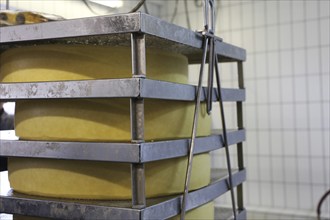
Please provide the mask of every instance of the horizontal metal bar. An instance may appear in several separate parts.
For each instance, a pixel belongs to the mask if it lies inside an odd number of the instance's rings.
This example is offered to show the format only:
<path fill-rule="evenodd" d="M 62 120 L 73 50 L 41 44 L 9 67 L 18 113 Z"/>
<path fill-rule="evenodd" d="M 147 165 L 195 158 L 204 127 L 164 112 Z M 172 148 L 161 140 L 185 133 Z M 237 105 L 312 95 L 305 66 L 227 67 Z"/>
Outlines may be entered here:
<path fill-rule="evenodd" d="M 147 34 L 151 35 L 167 40 L 175 42 L 189 46 L 195 48 L 202 49 L 202 36 L 194 31 L 172 24 L 160 19 L 147 14 L 141 13 L 141 31 Z M 246 51 L 243 49 L 220 41 L 216 41 L 215 49 L 215 53 L 225 58 L 238 61 L 244 61 L 246 58 Z M 201 61 L 202 53 L 199 49 L 199 52 L 191 50 L 189 54 L 195 54 L 195 58 L 199 56 L 198 63 L 202 62 Z M 197 63 L 193 61 L 193 57 L 190 58 L 191 62 L 189 63 Z M 182 52 L 187 52 L 186 50 Z"/>
<path fill-rule="evenodd" d="M 24 45 L 31 44 L 50 44 L 54 43 L 65 44 L 78 44 L 107 45 L 111 46 L 113 45 L 130 46 L 130 42 L 129 33 L 141 32 L 147 35 L 147 47 L 152 47 L 184 54 L 188 57 L 189 63 L 200 63 L 202 51 L 202 36 L 194 31 L 167 22 L 158 18 L 142 13 L 136 13 L 111 15 L 57 21 L 35 24 L 0 27 L 1 36 L 0 41 L 0 51 L 18 44 Z M 246 53 L 244 49 L 223 42 L 217 41 L 215 51 L 219 56 L 219 61 L 244 61 L 246 58 Z"/>
<path fill-rule="evenodd" d="M 186 156 L 188 153 L 188 147 L 191 140 L 189 139 L 183 139 L 179 140 L 164 141 L 152 142 L 147 142 L 142 144 L 141 149 L 141 162 L 147 162 L 177 157 Z M 194 154 L 197 154 L 207 152 L 214 150 L 219 149 L 223 147 L 223 142 L 222 135 L 211 135 L 213 136 L 195 138 L 195 145 Z M 245 130 L 239 130 L 233 131 L 228 132 L 229 145 L 235 144 L 241 142 L 245 140 Z"/>
<path fill-rule="evenodd" d="M 28 99 L 53 99 L 84 98 L 104 98 L 127 97 L 133 97 L 148 98 L 172 100 L 191 101 L 195 101 L 196 90 L 196 86 L 162 81 L 137 78 L 130 78 L 128 79 L 114 79 L 92 80 L 70 81 L 48 82 L 13 83 L 0 83 L 0 100 L 4 101 Z M 245 101 L 245 90 L 241 89 L 223 89 L 223 97 L 224 101 Z M 206 97 L 206 88 L 204 88 L 202 96 L 202 101 L 205 101 Z M 217 101 L 216 89 L 213 89 L 214 97 L 213 101 Z"/>
<path fill-rule="evenodd" d="M 174 83 L 162 81 L 153 80 L 145 79 L 141 79 L 141 92 L 140 96 L 143 98 L 166 99 L 169 100 L 194 101 L 195 99 L 197 88 L 196 86 L 184 84 Z M 245 101 L 245 90 L 241 89 L 222 89 L 223 95 L 223 101 Z M 207 89 L 208 88 L 204 87 L 201 96 L 201 102 L 206 100 Z M 213 102 L 218 100 L 216 89 L 214 87 L 213 92 Z"/>
<path fill-rule="evenodd" d="M 229 189 L 227 182 L 228 182 L 228 178 L 223 178 L 203 188 L 189 193 L 187 201 L 186 211 L 188 211 L 207 203 L 213 200 L 219 196 L 227 192 Z M 180 203 L 182 196 L 177 197 L 158 204 L 148 207 L 142 211 L 142 219 L 164 219 L 172 217 L 178 215 L 180 212 Z M 233 173 L 233 185 L 236 186 L 243 182 L 246 178 L 246 174 L 245 170 L 244 170 Z"/>
<path fill-rule="evenodd" d="M 69 200 L 41 197 L 37 197 L 14 193 L 11 191 L 5 195 L 0 195 L 0 213 L 17 214 L 52 218 L 63 219 L 164 219 L 180 214 L 180 207 L 181 195 L 158 199 L 151 199 L 147 201 L 148 207 L 143 209 L 135 209 L 129 208 L 131 202 L 127 201 L 115 201 Z M 229 178 L 222 174 L 218 180 L 203 188 L 190 192 L 188 196 L 188 203 L 187 210 L 191 210 L 209 202 L 228 191 L 229 190 L 227 182 Z M 245 170 L 234 172 L 233 179 L 234 187 L 246 180 L 246 174 Z"/>
<path fill-rule="evenodd" d="M 166 159 L 183 156 L 187 155 L 187 147 L 190 139 L 182 139 L 180 140 L 175 140 L 151 142 L 139 143 L 104 143 L 82 142 L 56 142 L 12 140 L 0 140 L 0 156 L 9 157 L 27 157 L 38 158 L 61 159 L 82 160 L 105 161 L 119 162 L 142 163 L 163 159 Z M 213 135 L 206 137 L 201 137 L 196 139 L 196 145 L 195 154 L 211 151 L 222 147 L 223 143 L 221 135 Z M 231 145 L 245 140 L 245 131 L 242 130 L 228 132 L 228 139 Z"/>
<path fill-rule="evenodd" d="M 105 219 L 140 219 L 140 210 L 128 208 L 114 207 L 99 205 L 95 202 L 90 204 L 85 204 L 78 200 L 70 202 L 67 202 L 55 199 L 47 200 L 47 198 L 35 198 L 20 196 L 16 196 L 11 194 L 4 196 L 0 196 L 0 213 L 16 214 L 23 215 L 43 217 L 47 218 L 64 219 Z"/>
<path fill-rule="evenodd" d="M 103 98 L 126 97 L 135 97 L 139 96 L 139 79 L 106 79 L 102 80 L 93 80 L 71 81 L 49 82 L 42 82 L 20 83 L 0 83 L 0 100 L 8 100 L 31 99 L 47 99 L 70 98 Z"/>
<path fill-rule="evenodd" d="M 21 25 L 2 27 L 0 28 L 1 32 L 0 44 L 26 41 L 43 40 L 59 38 L 77 37 L 86 36 L 110 34 L 123 33 L 131 33 L 140 31 L 140 13 L 131 13 L 129 14 L 123 14 L 104 16 L 91 17 L 58 21 L 46 22 L 37 24 Z"/>
<path fill-rule="evenodd" d="M 128 143 L 100 143 L 78 142 L 54 142 L 32 141 L 14 141 L 0 140 L 0 155 L 7 157 L 26 157 L 37 158 L 60 159 L 83 160 L 103 161 L 122 162 L 128 162 L 135 163 L 139 162 L 140 148 L 140 144 Z"/>

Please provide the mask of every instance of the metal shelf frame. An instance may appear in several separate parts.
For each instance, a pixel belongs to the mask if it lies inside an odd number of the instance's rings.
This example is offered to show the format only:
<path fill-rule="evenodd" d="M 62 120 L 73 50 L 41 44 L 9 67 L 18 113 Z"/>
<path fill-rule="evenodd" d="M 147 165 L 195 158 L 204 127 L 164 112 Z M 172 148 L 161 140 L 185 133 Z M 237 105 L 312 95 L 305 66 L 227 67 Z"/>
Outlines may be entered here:
<path fill-rule="evenodd" d="M 145 34 L 147 39 L 146 47 L 153 47 L 173 51 L 184 54 L 188 57 L 189 63 L 200 63 L 202 52 L 202 36 L 191 30 L 172 24 L 160 19 L 144 13 L 138 12 L 134 13 L 120 14 L 113 15 L 74 19 L 35 24 L 1 27 L 0 50 L 4 50 L 9 47 L 27 45 L 58 43 L 63 44 L 78 44 L 130 46 L 131 33 L 138 33 Z M 244 49 L 222 42 L 217 41 L 215 47 L 216 52 L 219 56 L 220 62 L 235 61 L 244 61 L 246 58 L 246 52 Z"/>
<path fill-rule="evenodd" d="M 173 196 L 156 199 L 148 199 L 146 202 L 146 207 L 139 209 L 131 209 L 129 206 L 129 201 L 102 201 L 80 200 L 49 199 L 42 197 L 30 196 L 14 193 L 11 191 L 6 195 L 0 195 L 0 213 L 5 211 L 14 214 L 34 216 L 59 219 L 166 219 L 180 214 L 180 204 L 182 199 L 182 195 Z M 229 190 L 228 185 L 228 177 L 223 175 L 219 177 L 207 186 L 189 193 L 188 200 L 188 205 L 186 208 L 187 211 L 191 210 L 201 205 L 211 201 L 227 192 Z M 243 182 L 246 178 L 246 171 L 244 170 L 233 172 L 233 185 L 236 186 Z M 239 219 L 244 219 L 245 210 L 238 210 L 238 215 L 244 218 L 237 218 Z"/>
<path fill-rule="evenodd" d="M 182 101 L 193 101 L 197 90 L 196 86 L 141 78 L 133 78 L 129 79 L 113 79 L 93 80 L 71 81 L 49 82 L 17 83 L 0 83 L 0 100 L 11 101 L 30 99 L 66 99 L 97 98 L 133 98 L 156 99 L 160 99 Z M 238 101 L 245 101 L 245 89 L 239 89 L 223 88 L 223 100 L 227 102 Z M 215 87 L 213 90 L 213 101 L 217 101 L 218 99 Z M 202 101 L 206 100 L 206 88 L 203 88 Z"/>
<path fill-rule="evenodd" d="M 197 33 L 143 13 L 137 13 L 123 14 L 59 21 L 37 24 L 1 27 L 0 52 L 4 51 L 10 48 L 46 44 L 85 44 L 105 46 L 110 45 L 130 46 L 132 58 L 132 79 L 113 79 L 47 82 L 19 83 L 0 83 L 0 101 L 48 99 L 107 98 L 123 97 L 130 98 L 131 143 L 109 143 L 18 141 L 1 140 L 0 156 L 11 157 L 24 157 L 124 162 L 131 163 L 132 195 L 131 205 L 127 207 L 105 206 L 100 203 L 88 204 L 50 199 L 32 198 L 13 195 L 0 195 L 0 213 L 7 213 L 65 219 L 86 219 L 90 217 L 102 219 L 116 218 L 131 219 L 167 218 L 180 214 L 180 205 L 182 196 L 168 199 L 156 204 L 150 205 L 145 194 L 145 172 L 144 163 L 164 159 L 186 156 L 190 139 L 171 140 L 151 142 L 146 142 L 144 138 L 144 99 L 158 99 L 188 101 L 194 101 L 196 94 L 196 86 L 146 79 L 146 48 L 150 47 L 173 51 L 187 56 L 190 64 L 200 63 L 202 51 L 202 36 Z M 222 89 L 224 101 L 237 102 L 237 129 L 228 133 L 229 145 L 237 144 L 238 164 L 238 170 L 233 177 L 234 185 L 237 186 L 238 214 L 239 219 L 246 219 L 246 214 L 243 202 L 243 183 L 246 178 L 243 160 L 243 142 L 245 138 L 242 104 L 245 100 L 242 62 L 246 60 L 246 53 L 244 49 L 216 40 L 215 51 L 220 62 L 237 62 L 239 85 L 237 89 Z M 189 193 L 187 207 L 187 211 L 202 205 L 229 191 L 227 176 L 203 188 Z M 223 148 L 222 135 L 212 135 L 207 137 L 200 137 L 196 139 L 196 154 Z M 218 101 L 217 92 L 213 88 L 213 101 Z M 204 102 L 206 95 L 206 87 L 201 95 Z"/>
<path fill-rule="evenodd" d="M 101 161 L 116 162 L 139 163 L 145 163 L 160 160 L 173 158 L 187 156 L 190 139 L 179 139 L 177 140 L 172 140 L 138 143 L 121 143 L 79 142 L 52 142 L 38 141 L 6 140 L 0 140 L 0 155 L 6 157 L 21 157 L 38 158 L 59 159 L 78 160 Z M 200 137 L 196 139 L 196 147 L 194 153 L 197 154 L 204 153 L 223 148 L 224 145 L 222 135 L 213 135 L 206 137 Z M 239 143 L 245 140 L 245 130 L 228 131 L 228 136 L 229 144 L 232 145 Z"/>

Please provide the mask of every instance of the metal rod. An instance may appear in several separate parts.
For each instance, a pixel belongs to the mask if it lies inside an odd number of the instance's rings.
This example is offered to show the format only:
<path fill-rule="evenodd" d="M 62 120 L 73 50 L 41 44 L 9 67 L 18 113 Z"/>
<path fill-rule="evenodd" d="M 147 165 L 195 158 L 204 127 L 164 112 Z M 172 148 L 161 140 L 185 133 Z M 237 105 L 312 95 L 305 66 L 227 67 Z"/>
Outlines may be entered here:
<path fill-rule="evenodd" d="M 204 0 L 204 8 L 203 6 L 204 12 L 204 26 L 205 30 L 208 30 L 209 28 L 209 23 L 208 25 L 209 19 L 208 15 L 209 13 L 209 6 L 208 8 L 209 4 L 209 0 Z"/>
<path fill-rule="evenodd" d="M 237 123 L 238 129 L 244 129 L 243 120 L 243 104 L 241 101 L 237 101 L 239 102 L 236 102 L 237 110 Z M 243 143 L 241 142 L 237 144 L 238 169 L 243 171 L 244 167 L 243 148 Z M 237 200 L 238 208 L 239 210 L 243 210 L 244 208 L 243 185 L 244 184 L 239 184 L 237 187 Z M 238 72 L 238 85 L 240 89 L 244 89 L 243 67 L 243 66 L 242 62 L 238 62 L 237 64 Z"/>
<path fill-rule="evenodd" d="M 132 62 L 132 71 L 133 77 L 145 78 L 146 72 L 146 60 L 145 37 L 143 34 L 133 33 L 131 36 Z M 132 163 L 131 166 L 132 192 L 132 207 L 139 209 L 146 207 L 145 182 L 145 173 L 144 164 L 138 163 Z M 130 98 L 130 108 L 131 130 L 131 138 L 132 142 L 137 143 L 144 142 L 144 99 L 140 98 Z"/>
<path fill-rule="evenodd" d="M 214 44 L 214 39 L 211 39 L 209 42 L 209 66 L 208 79 L 207 96 L 207 113 L 210 114 L 212 109 L 212 98 L 213 84 L 214 66 L 215 59 Z"/>
<path fill-rule="evenodd" d="M 9 0 L 6 0 L 6 10 L 9 10 L 10 6 L 9 5 Z"/>
<path fill-rule="evenodd" d="M 222 123 L 223 134 L 225 150 L 226 156 L 227 164 L 229 179 L 229 186 L 231 194 L 232 206 L 233 213 L 234 217 L 234 220 L 236 220 L 236 208 L 234 191 L 233 187 L 232 174 L 230 156 L 228 142 L 227 137 L 227 133 L 225 120 L 225 116 L 221 89 L 220 74 L 218 66 L 218 59 L 216 55 L 215 59 L 215 63 L 217 87 L 218 94 L 220 107 L 220 111 Z"/>
<path fill-rule="evenodd" d="M 133 77 L 140 77 L 145 78 L 146 74 L 146 48 L 145 43 L 146 45 L 145 39 L 145 35 L 143 34 L 138 33 L 135 33 L 131 34 L 131 39 L 132 59 L 132 71 Z"/>
<path fill-rule="evenodd" d="M 203 55 L 202 62 L 200 70 L 198 86 L 195 103 L 195 107 L 192 132 L 190 145 L 188 151 L 189 149 L 189 154 L 187 168 L 185 180 L 184 192 L 183 194 L 181 206 L 181 215 L 179 219 L 184 220 L 185 216 L 186 202 L 188 194 L 189 187 L 191 174 L 193 159 L 193 155 L 197 130 L 199 112 L 200 108 L 200 103 L 202 87 L 203 74 L 206 61 L 207 48 L 208 42 L 208 37 L 204 37 L 203 51 Z"/>

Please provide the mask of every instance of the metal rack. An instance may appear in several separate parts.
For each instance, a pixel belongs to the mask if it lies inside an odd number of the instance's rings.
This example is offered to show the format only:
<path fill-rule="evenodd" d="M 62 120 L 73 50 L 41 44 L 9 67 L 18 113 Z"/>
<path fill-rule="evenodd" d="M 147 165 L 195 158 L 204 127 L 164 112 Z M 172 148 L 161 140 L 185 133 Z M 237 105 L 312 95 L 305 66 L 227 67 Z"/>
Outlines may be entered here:
<path fill-rule="evenodd" d="M 64 99 L 125 97 L 131 99 L 131 143 L 101 143 L 25 141 L 0 140 L 0 156 L 9 157 L 21 157 L 105 161 L 122 162 L 131 163 L 132 193 L 132 201 L 97 201 L 63 200 L 29 196 L 9 192 L 5 195 L 0 195 L 0 213 L 6 213 L 62 219 L 87 219 L 91 218 L 104 219 L 163 219 L 172 217 L 179 214 L 182 195 L 175 196 L 158 199 L 146 199 L 145 188 L 144 163 L 164 159 L 186 156 L 188 152 L 189 139 L 185 139 L 148 142 L 144 142 L 144 100 L 149 98 L 171 100 L 194 101 L 196 94 L 196 86 L 146 79 L 146 47 L 160 48 L 181 53 L 187 56 L 190 64 L 195 64 L 200 62 L 202 51 L 202 36 L 197 33 L 143 13 L 123 14 L 18 26 L 1 27 L 0 52 L 9 48 L 40 44 L 83 44 L 132 46 L 132 67 L 133 75 L 131 79 L 115 79 L 28 83 L 0 83 L 0 101 L 10 101 L 32 99 Z M 233 173 L 233 184 L 237 189 L 238 208 L 237 213 L 238 219 L 246 219 L 246 214 L 243 203 L 243 193 L 242 184 L 246 178 L 246 173 L 243 162 L 243 147 L 242 143 L 245 139 L 245 131 L 243 127 L 242 110 L 242 103 L 245 99 L 242 63 L 245 59 L 245 50 L 223 42 L 216 42 L 215 51 L 220 62 L 237 62 L 239 85 L 237 89 L 222 89 L 224 101 L 237 102 L 237 129 L 228 132 L 228 145 L 237 145 L 238 159 L 238 170 Z M 215 199 L 229 190 L 227 174 L 222 174 L 207 187 L 190 192 L 188 196 L 186 210 L 191 210 Z M 222 135 L 212 135 L 197 138 L 194 154 L 220 149 L 224 146 Z M 213 89 L 213 102 L 218 99 L 216 90 Z M 203 89 L 202 100 L 206 99 L 206 88 Z"/>

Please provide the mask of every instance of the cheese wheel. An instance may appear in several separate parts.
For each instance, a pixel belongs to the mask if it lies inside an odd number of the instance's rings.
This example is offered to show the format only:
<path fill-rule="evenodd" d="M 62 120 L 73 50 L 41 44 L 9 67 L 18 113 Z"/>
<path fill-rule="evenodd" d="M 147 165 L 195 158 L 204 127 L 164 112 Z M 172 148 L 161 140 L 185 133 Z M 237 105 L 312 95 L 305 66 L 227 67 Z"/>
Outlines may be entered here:
<path fill-rule="evenodd" d="M 92 199 L 100 199 L 104 200 L 111 199 L 116 199 L 123 200 L 131 198 L 131 185 L 130 164 L 126 163 L 117 163 L 63 160 L 34 159 L 26 158 L 11 158 L 9 161 L 9 177 L 12 187 L 19 192 L 32 195 L 45 196 L 63 198 Z M 186 168 L 186 158 L 175 158 L 175 159 L 152 162 L 145 164 L 146 187 L 146 194 L 147 198 L 174 194 L 183 192 L 184 180 Z M 209 170 L 210 164 L 210 158 L 208 154 L 203 154 L 198 156 L 194 159 L 193 168 L 191 179 L 190 189 L 196 189 L 208 184 L 210 180 L 210 174 Z"/>
<path fill-rule="evenodd" d="M 99 141 L 126 141 L 131 139 L 129 117 L 129 99 L 100 99 L 98 100 L 64 100 L 18 101 L 16 110 L 15 125 L 16 134 L 22 139 L 35 140 Z M 96 79 L 131 77 L 130 48 L 118 47 L 74 46 L 47 45 L 49 46 L 27 47 L 12 49 L 1 54 L 0 77 L 1 82 L 27 82 L 50 81 Z M 145 140 L 168 139 L 190 137 L 194 108 L 194 103 L 186 102 L 155 100 L 145 100 Z M 183 83 L 187 83 L 187 58 L 181 55 L 154 50 L 147 51 L 147 78 Z M 205 136 L 210 134 L 210 118 L 206 113 L 202 104 L 198 130 L 198 136 Z"/>
<path fill-rule="evenodd" d="M 64 141 L 131 141 L 130 128 L 129 99 L 99 99 L 18 101 L 16 105 L 15 122 L 16 135 L 23 139 L 29 140 Z M 12 188 L 19 192 L 36 195 L 65 198 L 100 199 L 131 199 L 130 172 L 130 164 L 81 161 L 33 159 L 12 158 L 9 162 L 9 177 Z M 130 48 L 113 47 L 46 45 L 48 46 L 27 47 L 12 49 L 1 54 L 0 79 L 4 82 L 26 82 L 118 78 L 131 77 Z M 145 140 L 154 140 L 171 139 L 189 137 L 191 132 L 194 109 L 194 104 L 190 102 L 155 100 L 145 100 Z M 152 197 L 182 193 L 187 162 L 185 158 L 158 161 L 146 164 L 146 191 L 147 197 Z M 187 83 L 187 58 L 181 55 L 164 52 L 147 50 L 147 78 L 184 83 Z M 190 189 L 196 189 L 207 185 L 210 180 L 210 157 L 207 153 L 195 157 Z M 198 131 L 198 136 L 210 135 L 210 118 L 201 110 Z"/>

